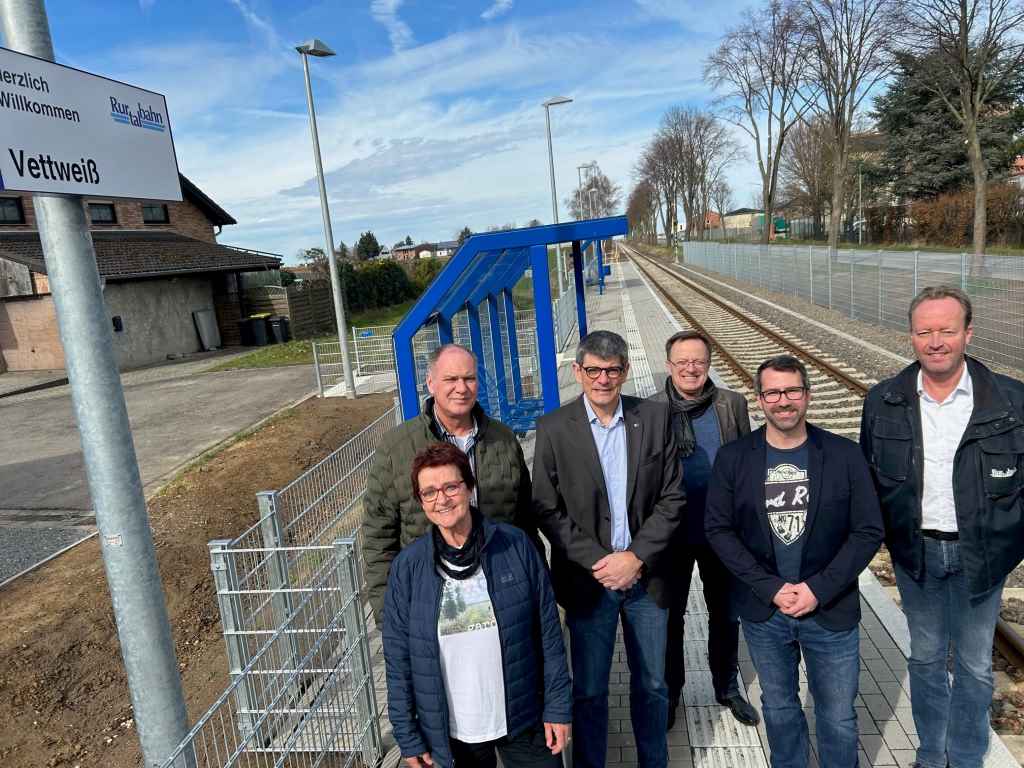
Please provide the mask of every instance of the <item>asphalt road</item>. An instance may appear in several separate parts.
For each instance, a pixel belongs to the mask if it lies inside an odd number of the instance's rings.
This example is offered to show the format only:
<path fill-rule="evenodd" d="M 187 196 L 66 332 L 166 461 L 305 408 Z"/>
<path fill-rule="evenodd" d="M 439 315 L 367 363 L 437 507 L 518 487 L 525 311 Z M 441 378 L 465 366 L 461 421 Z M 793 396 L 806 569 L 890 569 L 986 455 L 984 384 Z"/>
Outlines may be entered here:
<path fill-rule="evenodd" d="M 64 387 L 0 399 L 0 582 L 96 530 L 69 387 Z M 143 484 L 148 494 L 170 477 L 177 468 L 198 454 L 310 392 L 314 385 L 311 366 L 201 373 L 213 362 L 169 366 L 123 374 L 122 379 Z"/>

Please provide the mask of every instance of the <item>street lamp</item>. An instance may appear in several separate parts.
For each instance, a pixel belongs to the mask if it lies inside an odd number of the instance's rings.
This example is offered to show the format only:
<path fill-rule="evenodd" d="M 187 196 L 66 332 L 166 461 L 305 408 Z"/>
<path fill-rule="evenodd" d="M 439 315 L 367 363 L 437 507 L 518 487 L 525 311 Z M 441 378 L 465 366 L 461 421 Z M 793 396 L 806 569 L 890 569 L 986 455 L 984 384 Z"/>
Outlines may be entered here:
<path fill-rule="evenodd" d="M 349 359 L 347 339 L 347 327 L 345 319 L 344 298 L 340 282 L 327 199 L 311 84 L 308 60 L 308 56 L 323 57 L 335 56 L 335 52 L 321 40 L 315 38 L 295 47 L 296 51 L 300 53 L 302 60 L 310 125 L 326 246 L 332 289 L 333 300 L 343 366 L 343 372 L 348 398 L 352 399 L 356 397 L 355 383 Z"/>
<path fill-rule="evenodd" d="M 553 224 L 559 224 L 552 145 L 550 119 L 550 107 L 573 102 L 572 98 L 561 96 L 555 96 L 542 103 L 545 110 L 547 142 L 549 158 L 549 171 L 553 213 Z M 564 288 L 562 250 L 560 243 L 557 249 L 557 264 L 559 295 L 564 294 Z"/>

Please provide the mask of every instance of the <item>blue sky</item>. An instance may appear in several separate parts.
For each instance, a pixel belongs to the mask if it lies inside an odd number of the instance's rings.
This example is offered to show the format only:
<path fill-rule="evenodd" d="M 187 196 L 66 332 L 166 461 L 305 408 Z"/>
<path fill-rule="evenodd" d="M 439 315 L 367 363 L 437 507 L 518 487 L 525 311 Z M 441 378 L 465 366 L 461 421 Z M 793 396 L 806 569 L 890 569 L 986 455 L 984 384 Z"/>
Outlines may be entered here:
<path fill-rule="evenodd" d="M 536 0 L 348 0 L 301 2 L 278 0 L 49 0 L 47 5 L 58 61 L 163 93 L 168 101 L 180 169 L 240 222 L 222 233 L 221 242 L 279 253 L 292 263 L 298 249 L 323 243 L 300 61 L 293 45 L 316 35 L 336 50 L 337 57 L 310 61 L 335 239 L 352 244 L 362 230 L 371 229 L 388 245 L 410 234 L 416 241 L 452 238 L 464 224 L 477 232 L 493 225 L 551 219 L 542 101 L 555 94 L 573 97 L 575 103 L 551 109 L 559 203 L 576 184 L 576 166 L 593 160 L 628 193 L 637 156 L 669 106 L 709 104 L 712 96 L 701 80 L 702 61 L 746 3 L 722 0 L 711 6 L 689 0 L 593 0 L 589 2 L 540 2 Z M 752 202 L 757 174 L 750 160 L 731 171 L 737 205 Z"/>

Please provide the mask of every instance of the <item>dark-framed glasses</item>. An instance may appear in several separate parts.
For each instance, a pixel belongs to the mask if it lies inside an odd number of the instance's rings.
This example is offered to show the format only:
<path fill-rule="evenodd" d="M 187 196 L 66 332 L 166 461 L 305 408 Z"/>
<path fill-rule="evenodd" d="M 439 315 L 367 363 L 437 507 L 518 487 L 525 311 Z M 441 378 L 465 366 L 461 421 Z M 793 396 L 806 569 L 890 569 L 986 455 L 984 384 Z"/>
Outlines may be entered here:
<path fill-rule="evenodd" d="M 428 487 L 420 490 L 419 496 L 421 501 L 432 502 L 438 498 L 439 494 L 443 493 L 445 497 L 452 498 L 459 494 L 465 484 L 464 480 L 445 484 L 439 488 Z"/>
<path fill-rule="evenodd" d="M 603 372 L 606 374 L 609 380 L 614 381 L 621 379 L 625 373 L 625 367 L 621 366 L 611 366 L 607 367 L 593 366 L 582 367 L 583 371 L 589 379 L 595 380 L 599 378 Z"/>
<path fill-rule="evenodd" d="M 787 400 L 792 401 L 800 401 L 805 395 L 808 389 L 800 385 L 799 387 L 790 387 L 783 389 L 774 389 L 762 391 L 759 396 L 767 403 L 771 404 L 778 403 L 784 395 Z"/>

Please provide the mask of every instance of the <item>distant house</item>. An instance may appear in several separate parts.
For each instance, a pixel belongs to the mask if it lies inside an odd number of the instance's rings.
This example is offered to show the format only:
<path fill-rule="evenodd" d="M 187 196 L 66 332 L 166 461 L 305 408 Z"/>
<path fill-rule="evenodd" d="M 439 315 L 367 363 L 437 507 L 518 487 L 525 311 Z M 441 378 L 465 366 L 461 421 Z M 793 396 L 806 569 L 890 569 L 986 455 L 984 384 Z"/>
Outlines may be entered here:
<path fill-rule="evenodd" d="M 416 258 L 417 245 L 400 245 L 394 247 L 391 252 L 391 257 L 397 261 L 410 261 Z"/>
<path fill-rule="evenodd" d="M 242 314 L 241 274 L 279 268 L 282 259 L 276 255 L 222 245 L 215 240 L 223 227 L 237 221 L 184 176 L 180 176 L 183 202 L 161 202 L 120 199 L 84 199 L 118 361 L 122 368 L 144 365 L 202 349 L 195 315 L 214 317 L 222 346 L 241 343 L 238 324 Z M 56 314 L 31 195 L 0 192 L 0 370 L 64 369 L 64 353 L 57 330 Z"/>
<path fill-rule="evenodd" d="M 738 208 L 725 214 L 724 218 L 726 228 L 731 229 L 741 229 L 752 228 L 758 225 L 763 219 L 764 212 L 762 209 L 746 208 Z"/>
<path fill-rule="evenodd" d="M 448 258 L 453 255 L 458 250 L 459 244 L 457 240 L 451 240 L 447 241 L 443 241 L 436 244 L 436 256 L 439 258 Z"/>
<path fill-rule="evenodd" d="M 1024 188 L 1024 155 L 1018 155 L 1012 163 L 1009 174 L 1008 181 Z"/>
<path fill-rule="evenodd" d="M 722 217 L 718 212 L 712 211 L 708 211 L 705 216 L 705 220 L 704 225 L 705 229 L 718 228 L 722 226 Z"/>

